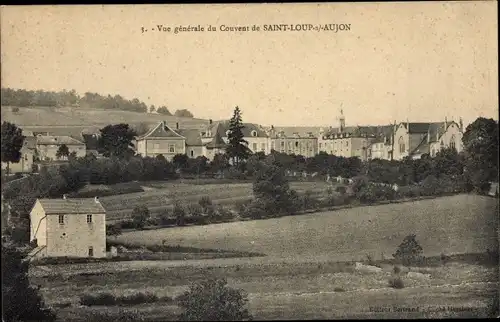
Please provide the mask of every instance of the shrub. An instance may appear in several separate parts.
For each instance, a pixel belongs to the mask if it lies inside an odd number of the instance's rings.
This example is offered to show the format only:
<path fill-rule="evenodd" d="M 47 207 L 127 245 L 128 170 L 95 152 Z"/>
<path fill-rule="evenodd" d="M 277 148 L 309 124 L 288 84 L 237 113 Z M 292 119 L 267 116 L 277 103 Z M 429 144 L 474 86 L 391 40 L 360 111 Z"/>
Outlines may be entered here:
<path fill-rule="evenodd" d="M 307 210 L 314 209 L 318 207 L 320 203 L 319 200 L 312 195 L 312 191 L 308 190 L 306 190 L 302 199 L 302 209 Z"/>
<path fill-rule="evenodd" d="M 226 279 L 211 279 L 191 285 L 188 291 L 178 297 L 177 302 L 185 311 L 179 315 L 179 319 L 185 321 L 240 321 L 249 320 L 252 318 L 245 306 L 248 300 L 246 294 L 239 290 L 228 287 Z"/>
<path fill-rule="evenodd" d="M 176 224 L 179 226 L 184 226 L 185 224 L 186 211 L 179 202 L 176 201 L 174 204 L 173 210 L 173 214 L 176 220 Z"/>
<path fill-rule="evenodd" d="M 167 209 L 163 210 L 162 211 L 159 215 L 159 219 L 160 225 L 170 225 L 175 224 L 175 221 L 173 217 L 174 217 L 172 211 L 170 211 Z"/>
<path fill-rule="evenodd" d="M 421 262 L 423 258 L 422 253 L 423 255 L 423 250 L 416 239 L 416 234 L 412 234 L 405 237 L 403 241 L 399 246 L 394 255 L 393 253 L 393 257 L 401 262 L 406 266 L 414 264 L 417 264 Z"/>
<path fill-rule="evenodd" d="M 228 209 L 227 209 L 221 205 L 220 205 L 216 207 L 215 213 L 218 215 L 216 216 L 222 220 L 229 220 L 234 218 L 234 216 L 233 212 Z"/>
<path fill-rule="evenodd" d="M 136 228 L 141 229 L 143 229 L 147 221 L 150 217 L 150 213 L 148 208 L 144 205 L 139 205 L 141 206 L 137 206 L 133 209 L 132 216 L 132 220 L 134 223 Z"/>
<path fill-rule="evenodd" d="M 208 210 L 211 205 L 212 207 L 212 200 L 207 196 L 202 196 L 199 201 L 198 203 L 201 207 L 203 212 L 206 213 L 208 213 Z"/>
<path fill-rule="evenodd" d="M 91 306 L 101 306 L 124 305 L 134 305 L 146 303 L 153 303 L 161 301 L 169 301 L 172 299 L 168 297 L 160 298 L 154 294 L 150 293 L 145 293 L 140 292 L 124 296 L 115 296 L 110 293 L 101 293 L 94 295 L 88 294 L 81 296 L 80 301 L 80 305 Z"/>
<path fill-rule="evenodd" d="M 339 287 L 335 287 L 334 290 L 334 292 L 345 292 L 345 290 L 343 288 Z"/>
<path fill-rule="evenodd" d="M 422 194 L 429 196 L 436 195 L 439 191 L 439 183 L 438 179 L 434 176 L 433 175 L 429 175 L 422 181 L 421 186 L 422 190 Z"/>
<path fill-rule="evenodd" d="M 96 305 L 105 306 L 114 305 L 116 304 L 116 300 L 115 296 L 109 293 L 100 293 L 96 295 L 86 294 L 80 297 L 80 304 L 86 306 L 92 306 Z"/>
<path fill-rule="evenodd" d="M 122 232 L 122 224 L 120 223 L 115 223 L 117 224 L 107 225 L 106 228 L 106 235 L 111 236 L 119 236 Z"/>
<path fill-rule="evenodd" d="M 192 216 L 195 217 L 200 217 L 202 214 L 203 209 L 202 208 L 198 203 L 191 203 L 193 204 L 189 204 L 187 208 L 187 213 Z"/>
<path fill-rule="evenodd" d="M 236 201 L 234 207 L 237 213 L 241 215 L 243 215 L 243 214 L 248 206 L 252 203 L 252 200 L 238 200 L 240 201 Z"/>
<path fill-rule="evenodd" d="M 253 200 L 250 204 L 245 207 L 244 212 L 240 215 L 245 218 L 256 219 L 266 218 L 268 213 L 264 203 L 260 202 L 257 200 Z"/>
<path fill-rule="evenodd" d="M 398 277 L 393 277 L 389 278 L 388 285 L 389 287 L 397 289 L 401 289 L 404 288 L 404 284 L 401 278 L 402 277 L 396 276 Z"/>

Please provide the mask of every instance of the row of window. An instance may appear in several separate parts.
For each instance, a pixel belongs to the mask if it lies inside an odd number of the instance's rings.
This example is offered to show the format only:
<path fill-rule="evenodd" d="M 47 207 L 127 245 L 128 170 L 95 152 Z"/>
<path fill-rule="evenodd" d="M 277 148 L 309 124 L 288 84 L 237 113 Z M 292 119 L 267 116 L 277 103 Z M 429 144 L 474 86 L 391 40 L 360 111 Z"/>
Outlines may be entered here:
<path fill-rule="evenodd" d="M 169 145 L 168 148 L 168 152 L 171 153 L 175 153 L 175 145 Z M 153 146 L 153 151 L 154 149 L 156 151 L 160 149 L 160 145 L 157 143 L 156 142 Z"/>
<path fill-rule="evenodd" d="M 66 223 L 65 218 L 65 216 L 63 215 L 59 215 L 58 220 L 58 221 L 60 225 L 64 225 Z M 92 215 L 87 215 L 86 217 L 86 221 L 87 223 L 91 223 L 93 222 L 92 219 Z"/>

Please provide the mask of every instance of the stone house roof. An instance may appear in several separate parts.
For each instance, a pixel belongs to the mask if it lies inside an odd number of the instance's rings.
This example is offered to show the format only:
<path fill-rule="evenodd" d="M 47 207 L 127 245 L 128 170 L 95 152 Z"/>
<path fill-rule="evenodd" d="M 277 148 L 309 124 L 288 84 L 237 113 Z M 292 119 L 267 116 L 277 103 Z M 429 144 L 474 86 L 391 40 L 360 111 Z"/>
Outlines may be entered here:
<path fill-rule="evenodd" d="M 76 198 L 72 199 L 39 199 L 36 201 L 40 203 L 43 209 L 47 215 L 54 214 L 102 214 L 106 212 L 104 208 L 101 203 L 93 198 Z"/>
<path fill-rule="evenodd" d="M 185 137 L 178 133 L 177 130 L 174 130 L 167 125 L 166 121 L 162 121 L 150 130 L 145 134 L 136 138 L 136 140 L 141 140 L 147 138 L 184 138 L 185 140 Z"/>
<path fill-rule="evenodd" d="M 76 139 L 69 136 L 37 136 L 36 139 L 36 144 L 39 145 L 85 145 L 84 143 Z"/>

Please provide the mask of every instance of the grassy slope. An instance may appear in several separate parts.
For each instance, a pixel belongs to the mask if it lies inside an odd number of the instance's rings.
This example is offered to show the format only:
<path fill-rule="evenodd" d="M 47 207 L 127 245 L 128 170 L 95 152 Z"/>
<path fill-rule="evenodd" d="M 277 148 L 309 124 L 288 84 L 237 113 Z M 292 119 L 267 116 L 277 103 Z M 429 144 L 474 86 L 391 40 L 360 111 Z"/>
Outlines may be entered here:
<path fill-rule="evenodd" d="M 107 211 L 107 220 L 111 221 L 119 219 L 125 219 L 129 217 L 131 212 L 136 205 L 145 204 L 153 214 L 171 206 L 175 200 L 180 200 L 185 206 L 189 203 L 197 203 L 202 196 L 209 196 L 214 203 L 227 204 L 233 204 L 238 200 L 245 200 L 253 196 L 252 187 L 251 183 L 206 184 L 199 185 L 172 182 L 163 184 L 161 189 L 147 191 L 113 196 L 108 196 L 100 198 L 101 202 Z M 290 184 L 291 188 L 296 190 L 300 193 L 306 190 L 310 190 L 318 194 L 326 191 L 327 184 L 324 182 L 294 182 Z"/>
<path fill-rule="evenodd" d="M 274 257 L 311 258 L 325 257 L 337 260 L 350 260 L 362 258 L 367 254 L 378 260 L 383 252 L 389 257 L 407 234 L 415 233 L 424 250 L 424 254 L 428 256 L 442 254 L 484 252 L 486 248 L 493 249 L 498 247 L 496 226 L 498 228 L 497 199 L 472 195 L 458 195 L 414 202 L 347 209 L 336 211 L 264 220 L 218 224 L 206 226 L 179 227 L 148 231 L 137 231 L 124 233 L 118 240 L 141 244 L 160 244 L 164 238 L 168 244 L 202 248 L 223 249 L 263 253 Z"/>
<path fill-rule="evenodd" d="M 495 270 L 490 267 L 453 263 L 430 269 L 432 280 L 426 281 L 404 278 L 406 288 L 401 290 L 387 289 L 387 279 L 390 273 L 368 274 L 355 273 L 352 265 L 329 263 L 319 266 L 315 264 L 303 263 L 288 265 L 254 265 L 242 266 L 237 270 L 233 267 L 213 267 L 209 270 L 195 267 L 181 267 L 168 269 L 115 272 L 111 274 L 97 275 L 56 276 L 43 278 L 35 278 L 34 282 L 41 285 L 46 300 L 49 304 L 71 302 L 77 305 L 79 296 L 85 293 L 111 292 L 118 296 L 136 292 L 151 292 L 159 296 L 168 296 L 175 297 L 182 293 L 190 282 L 206 279 L 207 275 L 226 276 L 230 286 L 242 289 L 249 294 L 249 308 L 257 319 L 307 319 L 324 317 L 371 316 L 368 311 L 370 306 L 387 307 L 425 307 L 441 305 L 484 307 L 492 297 L 496 286 L 494 282 L 498 280 Z M 174 307 L 166 308 L 163 303 L 138 306 L 127 308 L 133 310 L 138 309 L 151 316 L 165 317 L 179 311 Z M 74 307 L 60 310 L 59 316 L 62 320 L 71 315 L 81 316 L 82 312 L 99 308 L 82 308 Z M 399 315 L 385 313 L 380 317 L 395 317 Z M 334 291 L 337 287 L 343 292 Z"/>
<path fill-rule="evenodd" d="M 207 120 L 184 118 L 155 114 L 121 111 L 64 107 L 60 108 L 46 107 L 20 108 L 19 112 L 13 113 L 10 107 L 1 106 L 1 117 L 3 121 L 9 121 L 21 126 L 23 129 L 37 131 L 49 131 L 64 134 L 74 135 L 80 133 L 80 131 L 91 126 L 96 126 L 100 127 L 106 125 L 120 123 L 136 124 L 143 123 L 154 124 L 162 120 L 165 120 L 174 126 L 177 121 L 182 128 L 199 128 L 203 125 L 207 124 Z"/>

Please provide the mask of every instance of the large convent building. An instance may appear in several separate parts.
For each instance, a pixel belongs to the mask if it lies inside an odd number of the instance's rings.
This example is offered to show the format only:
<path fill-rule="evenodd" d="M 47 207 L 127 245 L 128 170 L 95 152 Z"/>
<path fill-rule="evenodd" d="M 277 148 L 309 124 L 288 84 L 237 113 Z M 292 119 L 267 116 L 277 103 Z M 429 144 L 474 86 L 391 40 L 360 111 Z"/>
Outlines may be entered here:
<path fill-rule="evenodd" d="M 459 152 L 463 150 L 462 140 L 463 130 L 462 119 L 457 123 L 452 120 L 448 121 L 446 117 L 444 122 L 404 122 L 372 126 L 346 126 L 346 120 L 341 108 L 337 126 L 325 128 L 315 127 L 273 127 L 265 128 L 259 125 L 245 122 L 243 130 L 244 138 L 248 143 L 249 150 L 253 153 L 261 152 L 268 155 L 273 150 L 282 153 L 312 157 L 321 152 L 342 157 L 357 157 L 364 161 L 374 159 L 401 160 L 406 157 L 419 158 L 426 153 L 432 157 L 441 149 L 447 147 L 453 147 Z M 138 153 L 144 156 L 155 156 L 161 154 L 170 160 L 175 154 L 183 153 L 192 158 L 204 156 L 211 161 L 217 153 L 223 153 L 228 142 L 229 122 L 225 121 L 214 122 L 210 121 L 203 130 L 182 130 L 177 122 L 174 128 L 162 121 L 144 135 L 137 138 Z"/>

